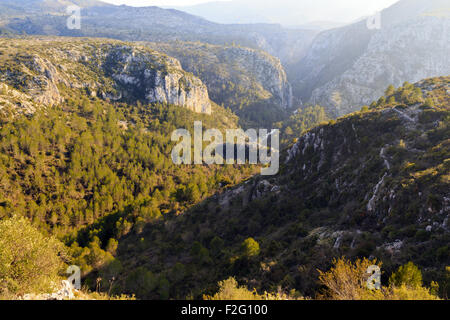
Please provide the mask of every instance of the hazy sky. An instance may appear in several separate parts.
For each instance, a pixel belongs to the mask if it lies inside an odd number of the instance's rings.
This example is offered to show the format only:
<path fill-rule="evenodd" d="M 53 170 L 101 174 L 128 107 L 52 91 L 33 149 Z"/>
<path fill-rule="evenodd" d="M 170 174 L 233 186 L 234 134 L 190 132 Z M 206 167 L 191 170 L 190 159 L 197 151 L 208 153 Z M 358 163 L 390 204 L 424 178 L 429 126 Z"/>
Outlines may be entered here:
<path fill-rule="evenodd" d="M 351 22 L 358 18 L 374 14 L 379 11 L 397 2 L 399 0 L 214 0 L 216 1 L 208 0 L 104 0 L 102 1 L 118 4 L 125 4 L 135 6 L 147 6 L 151 5 L 162 6 L 188 6 L 208 2 L 227 1 L 242 2 L 243 8 L 248 7 L 257 9 L 254 12 L 255 17 L 263 12 L 266 16 L 269 15 L 276 21 L 283 20 L 283 16 L 287 12 L 291 14 L 296 14 L 303 19 L 314 21 L 324 21 Z M 245 14 L 250 14 L 247 10 Z"/>

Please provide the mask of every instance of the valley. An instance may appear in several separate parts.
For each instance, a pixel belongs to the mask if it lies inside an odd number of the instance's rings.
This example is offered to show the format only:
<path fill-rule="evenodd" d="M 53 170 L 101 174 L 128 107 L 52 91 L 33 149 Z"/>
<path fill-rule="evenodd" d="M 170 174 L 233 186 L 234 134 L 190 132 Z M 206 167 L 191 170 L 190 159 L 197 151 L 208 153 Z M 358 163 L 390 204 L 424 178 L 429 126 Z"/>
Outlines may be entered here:
<path fill-rule="evenodd" d="M 64 295 L 64 287 L 55 289 L 70 265 L 79 266 L 83 287 L 70 298 L 82 299 L 197 300 L 301 300 L 305 299 L 362 300 L 448 299 L 450 292 L 450 68 L 450 21 L 444 0 L 401 0 L 381 12 L 382 29 L 369 30 L 364 20 L 327 30 L 290 28 L 276 24 L 219 24 L 178 10 L 155 7 L 118 6 L 94 0 L 4 0 L 0 4 L 0 299 L 29 299 Z M 224 138 L 229 129 L 267 129 L 265 140 L 279 136 L 279 172 L 263 176 L 265 164 L 240 164 L 174 163 L 172 152 L 178 141 L 172 135 L 179 128 L 195 139 L 198 122 L 202 133 L 212 130 Z M 81 28 L 71 30 L 66 27 L 66 4 L 81 6 Z M 380 267 L 382 288 L 377 291 L 363 287 L 369 265 Z M 339 291 L 335 283 L 345 276 L 358 278 L 350 289 Z M 194 156 L 203 155 L 206 140 L 191 149 Z M 269 157 L 260 150 L 255 158 Z"/>

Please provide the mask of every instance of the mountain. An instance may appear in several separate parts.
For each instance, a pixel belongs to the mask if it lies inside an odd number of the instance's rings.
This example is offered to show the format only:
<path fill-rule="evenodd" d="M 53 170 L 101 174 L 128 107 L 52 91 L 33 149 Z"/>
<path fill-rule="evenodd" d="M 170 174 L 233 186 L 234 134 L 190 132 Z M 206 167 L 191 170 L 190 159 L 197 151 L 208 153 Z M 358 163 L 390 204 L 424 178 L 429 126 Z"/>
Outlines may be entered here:
<path fill-rule="evenodd" d="M 69 88 L 82 89 L 87 94 L 117 101 L 140 101 L 144 103 L 164 103 L 185 107 L 196 112 L 211 114 L 211 104 L 206 86 L 197 78 L 183 70 L 178 60 L 147 48 L 117 41 L 57 38 L 33 39 L 15 39 L 15 46 L 11 46 L 9 40 L 0 39 L 0 55 L 1 67 L 0 83 L 3 93 L 1 97 L 2 104 L 15 108 L 18 106 L 26 112 L 32 112 L 40 105 L 57 105 L 63 102 L 60 85 Z"/>
<path fill-rule="evenodd" d="M 211 45 L 198 42 L 194 43 L 178 42 L 167 43 L 144 43 L 155 50 L 162 52 L 179 60 L 184 70 L 192 73 L 203 81 L 208 88 L 211 100 L 220 105 L 231 108 L 243 121 L 247 120 L 254 123 L 269 125 L 275 121 L 281 120 L 281 116 L 294 106 L 293 100 L 292 89 L 287 79 L 286 73 L 279 59 L 259 50 L 235 46 L 225 46 Z"/>
<path fill-rule="evenodd" d="M 177 10 L 154 7 L 137 8 L 125 6 L 114 6 L 88 0 L 82 12 L 83 21 L 80 30 L 69 30 L 66 26 L 67 16 L 58 11 L 63 2 L 36 0 L 25 8 L 24 1 L 3 4 L 9 14 L 0 18 L 0 32 L 7 34 L 41 34 L 71 36 L 91 36 L 133 41 L 164 42 L 201 42 L 219 46 L 240 46 L 265 51 L 281 60 L 293 88 L 294 106 L 301 104 L 323 105 L 331 116 L 336 117 L 354 111 L 376 99 L 382 94 L 387 82 L 399 86 L 405 81 L 414 82 L 424 78 L 449 74 L 449 19 L 446 0 L 402 0 L 381 12 L 382 26 L 381 30 L 368 30 L 365 20 L 339 28 L 324 31 L 319 34 L 317 30 L 290 29 L 272 24 L 243 24 L 225 25 L 212 22 Z M 9 12 L 13 7 L 17 14 Z"/>
<path fill-rule="evenodd" d="M 415 82 L 427 77 L 446 75 L 450 73 L 450 62 L 448 54 L 450 50 L 450 21 L 447 1 L 439 0 L 426 1 L 420 0 L 403 0 L 381 12 L 381 30 L 369 30 L 364 21 L 340 28 L 323 32 L 316 37 L 306 55 L 297 65 L 289 69 L 289 75 L 294 87 L 294 94 L 305 102 L 317 103 L 326 106 L 331 114 L 338 116 L 352 112 L 374 100 L 382 94 L 386 83 L 391 83 L 399 87 L 404 81 Z"/>
<path fill-rule="evenodd" d="M 181 216 L 159 223 L 154 223 L 121 239 L 117 254 L 126 272 L 119 276 L 118 285 L 128 293 L 139 291 L 140 298 L 156 298 L 160 295 L 156 279 L 163 277 L 170 282 L 165 291 L 172 298 L 198 297 L 205 293 L 215 292 L 217 282 L 232 276 L 259 292 L 296 289 L 299 294 L 314 297 L 317 292 L 317 269 L 323 270 L 328 268 L 333 257 L 368 257 L 380 259 L 383 263 L 383 271 L 387 276 L 399 265 L 412 261 L 423 270 L 425 283 L 434 280 L 441 282 L 441 293 L 445 295 L 445 268 L 449 263 L 450 168 L 449 161 L 450 77 L 423 80 L 415 85 L 408 84 L 391 92 L 374 106 L 312 129 L 302 136 L 283 153 L 281 173 L 270 178 L 258 176 L 204 201 Z M 250 238 L 258 244 L 258 253 L 250 258 L 243 256 L 243 242 Z M 114 232 L 114 223 L 109 222 L 110 232 Z"/>
<path fill-rule="evenodd" d="M 199 41 L 220 45 L 236 43 L 245 46 L 264 50 L 278 57 L 283 61 L 298 61 L 301 57 L 317 32 L 313 30 L 285 29 L 275 24 L 235 25 L 224 25 L 211 22 L 198 17 L 177 10 L 154 7 L 143 7 L 115 6 L 96 1 L 28 0 L 1 3 L 1 7 L 6 14 L 0 16 L 0 31 L 4 33 L 39 35 L 79 36 L 104 37 L 130 41 L 142 41 L 165 42 L 173 40 L 190 41 Z M 66 25 L 68 15 L 63 12 L 69 4 L 78 4 L 83 8 L 81 12 L 82 21 L 80 30 L 69 30 Z"/>
<path fill-rule="evenodd" d="M 23 17 L 31 15 L 54 14 L 65 14 L 68 6 L 75 5 L 82 8 L 97 7 L 108 7 L 112 5 L 96 0 L 62 0 L 3 0 L 0 4 L 1 11 L 0 12 L 0 17 L 4 19 L 13 16 L 18 16 Z"/>
<path fill-rule="evenodd" d="M 333 29 L 345 26 L 347 24 L 343 23 L 336 22 L 330 21 L 313 21 L 308 23 L 304 24 L 297 25 L 297 28 L 315 30 L 322 31 L 330 29 Z"/>

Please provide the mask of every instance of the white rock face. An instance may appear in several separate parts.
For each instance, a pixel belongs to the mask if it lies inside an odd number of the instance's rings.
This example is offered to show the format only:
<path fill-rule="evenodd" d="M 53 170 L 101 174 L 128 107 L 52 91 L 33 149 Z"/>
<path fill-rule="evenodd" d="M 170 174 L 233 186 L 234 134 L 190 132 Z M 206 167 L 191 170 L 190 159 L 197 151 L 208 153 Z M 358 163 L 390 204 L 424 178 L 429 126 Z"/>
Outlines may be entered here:
<path fill-rule="evenodd" d="M 406 81 L 413 83 L 426 78 L 450 75 L 450 15 L 448 9 L 448 0 L 401 0 L 381 12 L 380 29 L 369 29 L 365 20 L 339 28 L 323 32 L 315 38 L 306 55 L 293 69 L 291 73 L 296 94 L 305 102 L 316 103 L 325 106 L 330 113 L 337 117 L 359 110 L 363 105 L 367 105 L 382 96 L 388 85 L 400 86 Z"/>
<path fill-rule="evenodd" d="M 109 75 L 109 72 L 120 86 L 125 97 L 144 98 L 149 102 L 167 103 L 184 107 L 196 112 L 201 113 L 211 114 L 211 104 L 209 99 L 208 90 L 201 80 L 188 73 L 183 70 L 179 61 L 175 59 L 156 52 L 149 53 L 148 51 L 128 46 L 113 47 L 107 54 L 106 61 L 104 67 Z"/>
<path fill-rule="evenodd" d="M 154 76 L 155 86 L 146 88 L 145 98 L 150 102 L 161 102 L 176 105 L 183 106 L 198 113 L 202 113 L 211 114 L 211 104 L 209 100 L 208 92 L 206 86 L 198 79 L 194 78 L 190 79 L 179 73 L 173 73 L 165 75 L 158 71 Z M 182 83 L 186 83 L 187 87 L 183 87 Z"/>
<path fill-rule="evenodd" d="M 71 300 L 75 298 L 75 296 L 74 292 L 78 292 L 73 287 L 68 280 L 62 280 L 61 283 L 61 287 L 56 291 L 50 294 L 26 294 L 19 298 L 21 300 Z"/>

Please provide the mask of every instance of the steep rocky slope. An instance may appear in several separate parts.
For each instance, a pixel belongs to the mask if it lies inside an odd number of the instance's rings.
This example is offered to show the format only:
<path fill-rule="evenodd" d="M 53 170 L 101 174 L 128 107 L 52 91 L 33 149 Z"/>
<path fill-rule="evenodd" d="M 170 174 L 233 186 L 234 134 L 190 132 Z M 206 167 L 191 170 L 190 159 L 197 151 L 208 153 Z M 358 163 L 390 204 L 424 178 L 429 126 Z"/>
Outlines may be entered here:
<path fill-rule="evenodd" d="M 239 114 L 242 109 L 259 103 L 272 104 L 274 108 L 289 109 L 293 106 L 293 100 L 292 89 L 280 60 L 262 51 L 234 46 L 220 46 L 197 43 L 173 42 L 171 43 L 145 43 L 153 49 L 163 52 L 180 60 L 183 68 L 201 79 L 207 86 L 212 100 L 218 104 L 228 107 Z"/>
<path fill-rule="evenodd" d="M 70 88 L 85 89 L 87 94 L 117 101 L 138 101 L 150 103 L 156 102 L 182 106 L 197 112 L 211 114 L 211 105 L 206 86 L 197 78 L 183 70 L 178 60 L 149 49 L 118 41 L 57 38 L 27 38 L 29 39 L 0 40 L 0 69 L 1 100 L 3 105 L 18 106 L 23 108 L 25 112 L 31 112 L 39 105 L 54 105 L 62 102 L 61 87 Z"/>
<path fill-rule="evenodd" d="M 448 53 L 450 49 L 450 24 L 448 2 L 441 0 L 402 0 L 381 13 L 381 30 L 368 30 L 365 20 L 352 25 L 321 33 L 314 41 L 305 58 L 289 72 L 295 87 L 295 92 L 304 102 L 308 101 L 326 106 L 331 113 L 338 116 L 357 110 L 361 106 L 368 104 L 382 94 L 387 82 L 399 87 L 404 81 L 415 82 L 427 77 L 444 76 L 450 73 L 450 62 Z"/>
<path fill-rule="evenodd" d="M 134 276 L 120 278 L 124 289 L 139 275 L 163 275 L 171 280 L 171 296 L 182 298 L 184 293 L 195 296 L 210 290 L 214 292 L 216 282 L 232 276 L 260 290 L 294 289 L 307 296 L 316 290 L 317 269 L 326 270 L 333 257 L 374 257 L 383 260 L 383 271 L 386 276 L 399 265 L 411 261 L 420 266 L 424 273 L 425 282 L 437 279 L 441 285 L 441 295 L 446 289 L 445 266 L 449 265 L 450 166 L 450 130 L 450 78 L 427 79 L 413 86 L 408 84 L 375 103 L 373 107 L 310 130 L 283 153 L 281 173 L 271 178 L 257 177 L 207 200 L 182 216 L 147 226 L 142 233 L 129 235 L 120 242 L 118 257 Z M 251 258 L 243 257 L 241 243 L 250 236 L 260 244 L 260 254 Z M 143 290 L 143 297 L 157 297 L 157 292 Z"/>

